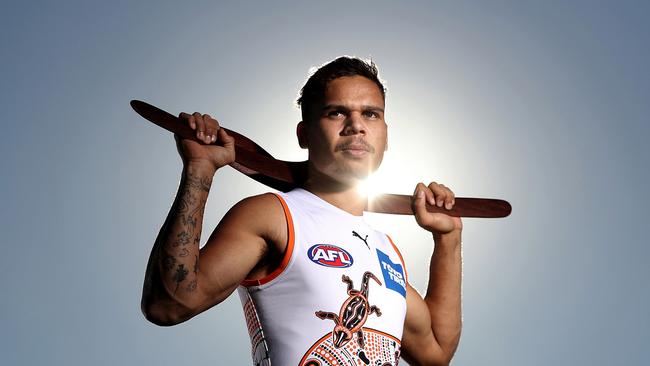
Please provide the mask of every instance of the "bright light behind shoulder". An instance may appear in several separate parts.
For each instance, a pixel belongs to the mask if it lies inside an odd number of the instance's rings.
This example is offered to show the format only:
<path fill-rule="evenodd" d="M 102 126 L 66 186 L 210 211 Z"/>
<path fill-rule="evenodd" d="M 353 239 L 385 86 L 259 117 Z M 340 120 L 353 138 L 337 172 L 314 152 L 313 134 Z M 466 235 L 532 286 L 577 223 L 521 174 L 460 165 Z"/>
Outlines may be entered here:
<path fill-rule="evenodd" d="M 360 182 L 357 186 L 358 193 L 362 196 L 367 196 L 369 201 L 371 201 L 378 195 L 382 193 L 387 193 L 386 189 L 391 188 L 386 184 L 384 183 L 385 181 L 378 179 L 377 174 L 372 174 L 367 178 Z"/>
<path fill-rule="evenodd" d="M 391 169 L 390 168 L 386 169 L 382 167 L 367 178 L 359 183 L 357 187 L 360 195 L 368 196 L 369 201 L 372 201 L 378 195 L 386 193 L 393 193 L 410 194 L 410 193 L 417 182 L 414 177 L 406 176 L 403 171 L 402 174 L 396 173 L 394 168 L 392 174 L 389 173 Z"/>

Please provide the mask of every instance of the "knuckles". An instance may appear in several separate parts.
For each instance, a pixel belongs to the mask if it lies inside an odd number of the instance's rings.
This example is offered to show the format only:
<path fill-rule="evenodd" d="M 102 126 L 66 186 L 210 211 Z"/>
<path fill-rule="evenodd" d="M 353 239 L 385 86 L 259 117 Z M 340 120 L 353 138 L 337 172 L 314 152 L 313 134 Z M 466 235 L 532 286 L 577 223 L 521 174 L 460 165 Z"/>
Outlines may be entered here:
<path fill-rule="evenodd" d="M 455 195 L 452 190 L 447 187 L 443 184 L 433 181 L 427 185 L 421 182 L 417 184 L 416 189 L 416 193 L 420 191 L 424 192 L 425 198 L 428 203 L 435 206 L 442 207 L 449 209 L 453 208 L 455 201 Z M 413 200 L 414 208 L 416 203 L 416 196 L 414 193 Z"/>
<path fill-rule="evenodd" d="M 210 136 L 212 137 L 212 141 L 216 140 L 216 135 L 220 128 L 218 121 L 210 116 L 209 114 L 202 114 L 198 112 L 194 112 L 191 114 L 185 112 L 181 112 L 178 117 L 189 125 L 198 132 L 203 133 L 206 137 Z"/>

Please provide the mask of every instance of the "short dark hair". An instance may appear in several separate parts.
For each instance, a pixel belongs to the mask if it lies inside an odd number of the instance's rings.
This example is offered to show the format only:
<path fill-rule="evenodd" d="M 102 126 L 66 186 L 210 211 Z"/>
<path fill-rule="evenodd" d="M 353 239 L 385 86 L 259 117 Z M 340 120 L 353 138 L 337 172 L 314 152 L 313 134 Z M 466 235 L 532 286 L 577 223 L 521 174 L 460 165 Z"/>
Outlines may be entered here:
<path fill-rule="evenodd" d="M 319 67 L 309 78 L 301 90 L 297 103 L 301 109 L 303 121 L 307 122 L 310 117 L 313 116 L 313 108 L 323 102 L 325 91 L 329 82 L 340 77 L 353 76 L 362 76 L 374 82 L 378 87 L 384 100 L 386 91 L 384 86 L 378 76 L 378 70 L 375 63 L 371 60 L 367 61 L 354 57 L 342 56 Z"/>

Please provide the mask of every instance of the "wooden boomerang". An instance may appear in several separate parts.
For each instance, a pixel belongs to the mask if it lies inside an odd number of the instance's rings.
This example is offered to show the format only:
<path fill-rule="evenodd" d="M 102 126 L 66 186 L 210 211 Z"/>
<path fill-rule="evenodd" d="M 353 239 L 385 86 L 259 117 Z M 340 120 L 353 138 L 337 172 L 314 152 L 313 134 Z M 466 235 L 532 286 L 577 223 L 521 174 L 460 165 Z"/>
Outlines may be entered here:
<path fill-rule="evenodd" d="M 224 128 L 229 135 L 235 138 L 235 162 L 229 164 L 235 169 L 257 181 L 275 189 L 285 192 L 302 185 L 307 175 L 307 161 L 297 162 L 278 160 L 250 139 L 234 131 Z M 425 203 L 427 211 L 437 213 L 444 213 L 451 216 L 466 217 L 499 218 L 508 216 L 511 212 L 511 205 L 506 201 L 498 199 L 470 198 L 456 197 L 454 207 L 449 210 Z M 177 117 L 150 104 L 137 100 L 133 100 L 129 103 L 135 111 L 149 121 L 172 132 L 185 139 L 191 139 L 200 143 L 206 144 L 196 138 L 195 132 L 188 124 L 183 122 Z M 379 194 L 366 205 L 366 211 L 379 213 L 400 214 L 413 214 L 411 206 L 411 196 L 396 194 Z"/>

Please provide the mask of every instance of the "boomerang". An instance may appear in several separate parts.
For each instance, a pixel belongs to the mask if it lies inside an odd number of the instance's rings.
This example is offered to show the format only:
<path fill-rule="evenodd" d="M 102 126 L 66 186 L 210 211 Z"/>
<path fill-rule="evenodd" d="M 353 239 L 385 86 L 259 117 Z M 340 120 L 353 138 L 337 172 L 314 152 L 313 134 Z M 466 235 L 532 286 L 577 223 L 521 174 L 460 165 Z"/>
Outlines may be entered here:
<path fill-rule="evenodd" d="M 259 145 L 245 136 L 226 128 L 222 127 L 231 136 L 235 138 L 235 161 L 230 166 L 251 178 L 271 188 L 284 192 L 290 191 L 294 188 L 302 186 L 307 176 L 307 161 L 295 162 L 276 159 Z M 454 207 L 450 210 L 426 203 L 426 210 L 433 213 L 443 213 L 451 216 L 464 217 L 499 218 L 508 216 L 512 209 L 510 204 L 505 200 L 497 199 L 456 197 Z M 138 114 L 147 120 L 185 139 L 191 139 L 205 145 L 204 142 L 196 138 L 194 130 L 188 125 L 175 116 L 148 103 L 137 100 L 131 100 L 130 105 Z M 392 194 L 379 194 L 367 203 L 365 211 L 392 214 L 413 214 L 410 195 Z"/>

